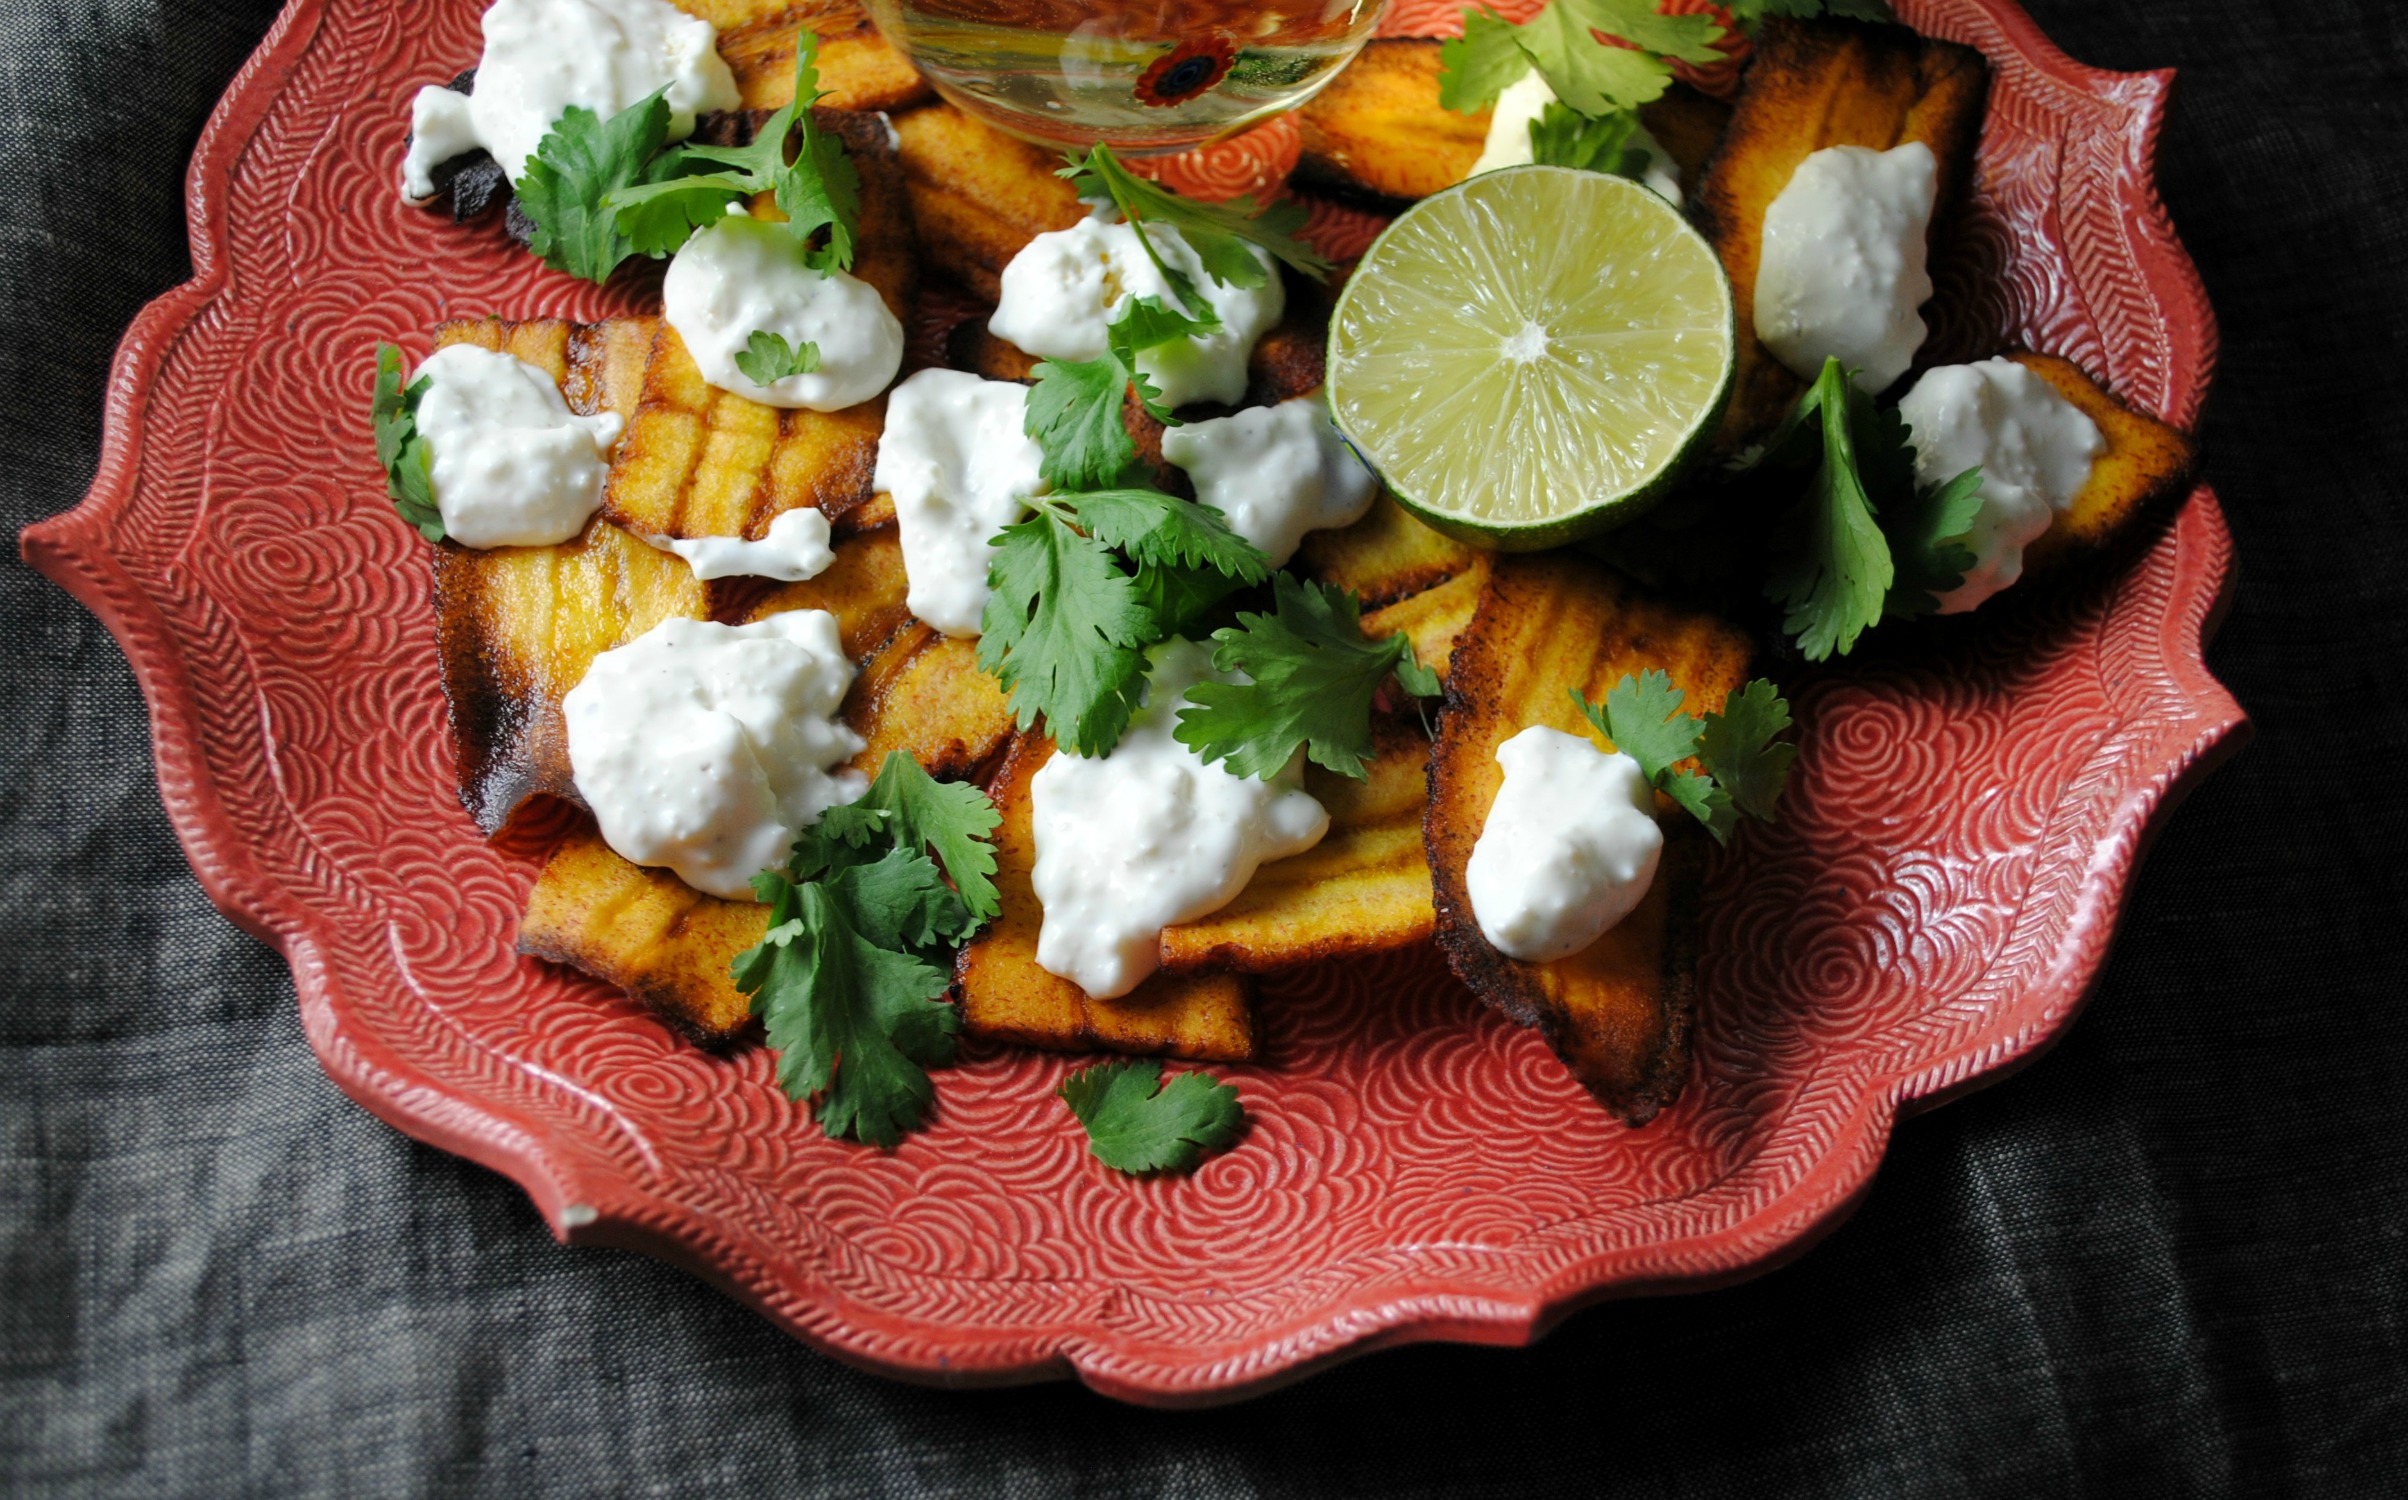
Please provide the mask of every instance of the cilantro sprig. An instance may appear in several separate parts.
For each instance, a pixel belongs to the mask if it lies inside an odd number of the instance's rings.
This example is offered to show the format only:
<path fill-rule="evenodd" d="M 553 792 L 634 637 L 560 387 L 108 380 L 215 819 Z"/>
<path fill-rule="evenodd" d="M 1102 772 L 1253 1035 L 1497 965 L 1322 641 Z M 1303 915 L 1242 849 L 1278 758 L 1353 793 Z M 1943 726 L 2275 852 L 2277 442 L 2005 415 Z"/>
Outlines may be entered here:
<path fill-rule="evenodd" d="M 1417 661 L 1403 632 L 1372 642 L 1362 632 L 1355 595 L 1322 582 L 1303 582 L 1284 572 L 1275 577 L 1273 613 L 1239 613 L 1237 625 L 1215 631 L 1214 667 L 1223 672 L 1242 672 L 1252 680 L 1242 683 L 1201 682 L 1189 689 L 1174 737 L 1209 762 L 1224 761 L 1235 775 L 1268 779 L 1284 769 L 1300 746 L 1312 762 L 1341 775 L 1363 780 L 1374 751 L 1370 725 L 1374 697 L 1391 674 L 1414 696 L 1435 696 L 1441 688 L 1435 673 Z"/>
<path fill-rule="evenodd" d="M 757 384 L 767 386 L 787 377 L 814 373 L 821 367 L 821 353 L 817 343 L 806 339 L 798 346 L 789 343 L 784 336 L 770 330 L 756 330 L 750 334 L 746 348 L 736 353 L 733 361 L 743 375 Z"/>
<path fill-rule="evenodd" d="M 1081 198 L 1112 202 L 1128 222 L 1139 227 L 1138 240 L 1158 272 L 1190 313 L 1208 306 L 1189 277 L 1164 262 L 1143 226 L 1157 223 L 1178 231 L 1209 278 L 1228 286 L 1247 288 L 1263 286 L 1270 275 L 1249 247 L 1257 247 L 1311 279 L 1325 280 L 1334 264 L 1296 236 L 1307 218 L 1303 206 L 1289 199 L 1263 206 L 1244 196 L 1220 206 L 1194 200 L 1130 173 L 1100 141 L 1082 157 L 1072 156 L 1058 175 L 1071 179 Z"/>
<path fill-rule="evenodd" d="M 1590 117 L 1559 103 L 1549 103 L 1529 126 L 1534 162 L 1602 173 L 1639 180 L 1652 157 L 1648 151 L 1631 143 L 1641 124 L 1635 112 L 1617 111 L 1602 117 Z"/>
<path fill-rule="evenodd" d="M 1722 25 L 1709 15 L 1658 15 L 1651 0 L 1552 0 L 1527 22 L 1515 25 L 1487 7 L 1463 11 L 1463 35 L 1442 45 L 1441 105 L 1466 114 L 1492 105 L 1500 92 L 1536 68 L 1561 103 L 1582 115 L 1599 118 L 1635 109 L 1660 97 L 1672 81 L 1671 60 L 1710 65 L 1723 56 L 1712 44 L 1723 36 Z M 1597 39 L 1598 32 L 1622 39 L 1630 46 L 1612 46 Z"/>
<path fill-rule="evenodd" d="M 795 98 L 765 121 L 750 145 L 735 147 L 683 145 L 671 151 L 665 164 L 643 182 L 616 185 L 599 200 L 614 217 L 615 227 L 637 250 L 659 258 L 674 253 L 693 233 L 723 218 L 731 204 L 767 192 L 786 217 L 787 231 L 804 244 L 805 261 L 822 272 L 851 269 L 860 208 L 858 173 L 839 140 L 819 129 L 810 110 L 822 96 L 817 73 L 818 38 L 805 28 L 798 34 Z M 796 141 L 793 160 L 786 159 L 790 136 Z M 812 244 L 823 229 L 827 235 L 823 245 Z"/>
<path fill-rule="evenodd" d="M 372 420 L 377 457 L 387 476 L 388 492 L 398 514 L 430 543 L 440 543 L 448 536 L 434 494 L 431 467 L 433 450 L 416 428 L 416 408 L 431 382 L 424 377 L 404 387 L 402 351 L 390 343 L 380 343 L 377 349 L 378 371 L 372 405 Z"/>
<path fill-rule="evenodd" d="M 674 153 L 664 153 L 671 114 L 664 87 L 605 121 L 583 106 L 570 106 L 544 137 L 515 185 L 519 206 L 534 226 L 528 248 L 553 268 L 600 284 L 640 247 L 622 229 L 606 201 L 614 192 L 663 179 L 679 169 Z"/>
<path fill-rule="evenodd" d="M 1056 1091 L 1087 1132 L 1091 1153 L 1109 1168 L 1128 1174 L 1193 1171 L 1205 1153 L 1223 1149 L 1235 1138 L 1245 1118 L 1235 1089 L 1199 1072 L 1185 1072 L 1163 1083 L 1159 1059 L 1100 1064 L 1068 1075 Z"/>
<path fill-rule="evenodd" d="M 950 951 L 995 912 L 994 855 L 986 840 L 1001 818 L 978 788 L 935 783 L 904 751 L 891 752 L 862 800 L 832 810 L 799 838 L 787 866 L 755 877 L 754 890 L 771 909 L 764 940 L 735 959 L 731 973 L 764 1025 L 781 1086 L 797 1101 L 812 1102 L 824 1133 L 889 1148 L 921 1121 L 934 1094 L 926 1070 L 952 1061 L 960 1021 L 947 997 Z"/>
<path fill-rule="evenodd" d="M 1969 470 L 1928 491 L 1917 489 L 1911 432 L 1895 410 L 1878 407 L 1833 357 L 1748 466 L 1811 471 L 1800 498 L 1773 530 L 1774 559 L 1764 593 L 1783 609 L 1783 628 L 1810 661 L 1849 653 L 1863 632 L 1887 618 L 1909 617 L 1937 610 L 1938 596 L 1957 586 L 1974 555 L 1960 543 L 1978 510 L 1979 470 Z"/>
<path fill-rule="evenodd" d="M 1571 689 L 1571 697 L 1591 723 L 1622 752 L 1637 762 L 1651 785 L 1687 810 L 1722 843 L 1728 843 L 1742 813 L 1770 823 L 1798 747 L 1776 738 L 1792 725 L 1788 705 L 1771 682 L 1759 678 L 1727 696 L 1723 709 L 1696 717 L 1682 711 L 1686 693 L 1673 687 L 1666 673 L 1653 670 L 1634 676 L 1626 674 L 1597 705 Z M 1693 757 L 1705 767 L 1703 774 L 1680 766 Z"/>

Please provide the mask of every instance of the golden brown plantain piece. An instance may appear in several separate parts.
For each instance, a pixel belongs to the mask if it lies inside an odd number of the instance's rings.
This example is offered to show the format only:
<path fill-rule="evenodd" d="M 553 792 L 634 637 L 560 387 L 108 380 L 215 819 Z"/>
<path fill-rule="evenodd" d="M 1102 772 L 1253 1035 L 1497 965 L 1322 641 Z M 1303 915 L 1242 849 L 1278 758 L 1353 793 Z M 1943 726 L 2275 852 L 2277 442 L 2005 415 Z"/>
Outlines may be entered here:
<path fill-rule="evenodd" d="M 851 0 L 817 0 L 800 4 L 785 0 L 686 0 L 683 8 L 713 20 L 720 32 L 718 49 L 734 73 L 746 110 L 776 110 L 793 101 L 797 33 L 806 25 L 820 38 L 817 65 L 823 106 L 856 111 L 896 110 L 923 101 L 931 94 L 924 77 L 874 29 L 863 9 Z"/>
<path fill-rule="evenodd" d="M 737 954 L 759 942 L 767 927 L 768 907 L 753 903 L 728 901 L 699 893 L 668 871 L 635 866 L 611 850 L 589 823 L 559 844 L 530 893 L 518 936 L 518 952 L 572 967 L 619 989 L 697 1041 L 726 1041 L 744 1028 L 749 1016 L 749 1000 L 735 988 L 728 966 Z"/>
<path fill-rule="evenodd" d="M 1418 724 L 1405 719 L 1380 717 L 1374 720 L 1377 753 L 1363 782 L 1307 765 L 1304 788 L 1329 812 L 1330 830 L 1314 849 L 1263 866 L 1230 905 L 1194 922 L 1165 929 L 1160 949 L 1164 969 L 1181 972 L 1217 967 L 1261 974 L 1304 963 L 1383 952 L 1423 940 L 1433 929 L 1430 876 L 1422 842 L 1429 743 Z"/>
<path fill-rule="evenodd" d="M 869 519 L 856 513 L 871 497 L 877 440 L 883 428 L 884 395 L 837 412 L 775 409 L 708 385 L 675 330 L 663 322 L 655 339 L 637 405 L 612 467 L 602 514 L 628 530 L 673 537 L 732 536 L 759 539 L 778 515 L 803 505 L 818 508 L 843 533 Z M 816 109 L 821 124 L 841 136 L 860 173 L 862 206 L 853 274 L 875 287 L 895 315 L 909 327 L 918 289 L 910 216 L 899 167 L 881 124 L 870 114 Z"/>
<path fill-rule="evenodd" d="M 1297 550 L 1296 571 L 1356 593 L 1367 608 L 1381 606 L 1433 587 L 1470 569 L 1485 555 L 1426 526 L 1382 492 L 1364 516 L 1348 527 L 1307 533 Z"/>
<path fill-rule="evenodd" d="M 1428 588 L 1363 615 L 1360 626 L 1367 637 L 1378 640 L 1400 631 L 1408 637 L 1417 660 L 1444 679 L 1450 669 L 1452 651 L 1463 630 L 1467 627 L 1485 593 L 1494 554 L 1475 553 L 1463 571 Z"/>
<path fill-rule="evenodd" d="M 901 140 L 900 160 L 916 225 L 920 260 L 991 303 L 999 298 L 1001 270 L 1037 234 L 1074 225 L 1087 213 L 1069 182 L 1055 174 L 1058 156 L 1005 134 L 941 102 L 897 116 L 893 124 Z"/>
<path fill-rule="evenodd" d="M 1440 106 L 1440 42 L 1420 39 L 1383 39 L 1370 43 L 1331 85 L 1297 111 L 1303 149 L 1298 181 L 1383 200 L 1419 200 L 1463 180 L 1481 155 L 1492 116 L 1488 109 L 1461 115 Z M 1674 84 L 1661 98 L 1641 108 L 1642 121 L 1677 163 L 1684 192 L 1691 192 L 1731 113 L 1728 106 L 1684 84 Z"/>
<path fill-rule="evenodd" d="M 1641 1125 L 1677 1095 L 1686 1079 L 1704 836 L 1692 820 L 1658 797 L 1667 840 L 1655 883 L 1639 907 L 1585 951 L 1554 963 L 1528 964 L 1500 955 L 1482 936 L 1465 893 L 1464 870 L 1503 777 L 1494 757 L 1498 745 L 1527 726 L 1543 725 L 1596 738 L 1568 691 L 1599 701 L 1625 674 L 1663 669 L 1694 710 L 1719 706 L 1744 680 L 1751 643 L 1726 622 L 1651 598 L 1598 565 L 1568 554 L 1500 557 L 1478 611 L 1454 648 L 1444 716 L 1430 766 L 1431 802 L 1424 825 L 1441 948 L 1458 977 L 1511 1020 L 1538 1029 L 1579 1080 L 1619 1119 Z"/>
<path fill-rule="evenodd" d="M 1778 421 L 1805 387 L 1754 335 L 1753 301 L 1765 213 L 1807 154 L 1845 144 L 1885 151 L 1914 140 L 1928 145 L 1938 162 L 1938 192 L 1930 239 L 1935 249 L 1946 243 L 1948 225 L 1965 193 L 1984 114 L 1989 70 L 1978 51 L 1922 37 L 1902 27 L 1831 20 L 1797 21 L 1776 17 L 1763 23 L 1732 117 L 1698 187 L 1691 214 L 1718 252 L 1733 285 L 1738 332 L 1738 365 L 1733 394 L 1716 439 L 1721 451 L 1734 451 Z"/>
<path fill-rule="evenodd" d="M 2007 356 L 2033 370 L 2095 423 L 2108 444 L 2067 511 L 2056 514 L 2048 531 L 2025 549 L 2026 571 L 2045 572 L 2103 550 L 2126 533 L 2154 503 L 2179 491 L 2193 469 L 2197 449 L 2189 437 L 2156 419 L 2125 406 L 2070 361 L 2056 356 L 2022 352 Z"/>
<path fill-rule="evenodd" d="M 490 318 L 450 320 L 438 325 L 434 343 L 437 348 L 464 343 L 507 354 L 545 370 L 559 383 L 572 410 L 586 416 L 611 411 L 626 419 L 633 415 L 640 396 L 643 375 L 658 321 L 647 317 L 616 319 L 597 324 L 575 324 L 556 319 L 513 321 Z"/>
<path fill-rule="evenodd" d="M 1029 882 L 1034 858 L 1030 780 L 1054 750 L 1042 735 L 1018 735 L 990 789 L 1004 820 L 994 836 L 1002 914 L 962 951 L 956 963 L 954 988 L 969 1035 L 1061 1050 L 1097 1049 L 1215 1061 L 1249 1061 L 1256 1052 L 1250 984 L 1237 975 L 1158 973 L 1118 1000 L 1099 1000 L 1036 965 L 1035 950 L 1043 914 Z"/>

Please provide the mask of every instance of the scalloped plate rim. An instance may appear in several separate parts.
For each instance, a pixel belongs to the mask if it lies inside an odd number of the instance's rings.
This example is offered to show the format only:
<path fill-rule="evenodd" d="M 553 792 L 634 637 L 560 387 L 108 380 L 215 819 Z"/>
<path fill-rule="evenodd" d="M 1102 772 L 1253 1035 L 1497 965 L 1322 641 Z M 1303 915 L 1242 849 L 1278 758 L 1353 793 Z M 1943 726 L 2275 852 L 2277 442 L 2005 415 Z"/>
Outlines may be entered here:
<path fill-rule="evenodd" d="M 70 511 L 27 527 L 19 540 L 24 559 L 84 603 L 122 646 L 150 709 L 161 798 L 203 890 L 225 916 L 283 953 L 292 969 L 306 1034 L 326 1073 L 352 1100 L 407 1134 L 495 1170 L 518 1183 L 562 1242 L 636 1248 L 717 1284 L 817 1349 L 879 1375 L 953 1387 L 1021 1384 L 1073 1375 L 1105 1395 L 1159 1406 L 1205 1406 L 1258 1394 L 1374 1349 L 1427 1340 L 1526 1345 L 1579 1309 L 1610 1298 L 1704 1289 L 1746 1279 L 1794 1259 L 1843 1222 L 1869 1190 L 1896 1121 L 1995 1082 L 2029 1063 L 2065 1032 L 2095 984 L 2142 854 L 2185 794 L 2247 741 L 2248 720 L 2202 659 L 2229 600 L 2233 574 L 2229 537 L 2213 489 L 2199 484 L 2166 525 L 2212 528 L 2191 548 L 2187 602 L 2207 591 L 2195 638 L 2178 644 L 2188 711 L 2165 721 L 2157 741 L 2181 746 L 2124 782 L 2113 826 L 2097 843 L 2047 978 L 1995 1007 L 1990 1023 L 1947 1054 L 1866 1079 L 1853 1113 L 1810 1172 L 1758 1211 L 1703 1238 L 1727 1248 L 1703 1270 L 1665 1264 L 1682 1240 L 1584 1256 L 1520 1299 L 1473 1291 L 1370 1289 L 1284 1329 L 1249 1334 L 1244 1354 L 1212 1363 L 1137 1360 L 1071 1333 L 951 1330 L 960 1359 L 911 1360 L 879 1353 L 887 1327 L 921 1329 L 925 1320 L 887 1316 L 821 1283 L 807 1295 L 772 1273 L 773 1255 L 703 1231 L 694 1214 L 631 1183 L 590 1183 L 537 1132 L 461 1093 L 423 1086 L 376 1039 L 346 1030 L 335 981 L 312 934 L 314 919 L 255 869 L 194 753 L 196 707 L 171 627 L 108 548 L 108 523 L 130 503 L 141 472 L 145 407 L 164 356 L 228 285 L 221 247 L 232 169 L 315 36 L 328 0 L 290 0 L 203 128 L 188 174 L 187 213 L 194 277 L 149 302 L 130 324 L 111 362 L 99 465 L 85 498 Z M 2155 192 L 2155 157 L 2172 70 L 2122 74 L 2085 67 L 2059 50 L 2011 0 L 1975 0 L 2051 75 L 2085 92 L 2140 79 L 2156 84 L 2138 150 L 2147 210 L 2172 257 L 2171 265 L 2204 325 L 2195 410 L 2212 376 L 2216 338 L 2203 287 Z"/>

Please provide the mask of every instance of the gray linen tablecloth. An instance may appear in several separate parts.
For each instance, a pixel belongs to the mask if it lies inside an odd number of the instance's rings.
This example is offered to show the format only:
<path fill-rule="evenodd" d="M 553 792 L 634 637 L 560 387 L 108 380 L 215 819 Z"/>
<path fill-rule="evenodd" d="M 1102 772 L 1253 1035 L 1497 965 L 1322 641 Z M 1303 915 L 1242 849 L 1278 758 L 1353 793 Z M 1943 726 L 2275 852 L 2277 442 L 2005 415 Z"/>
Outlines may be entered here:
<path fill-rule="evenodd" d="M 2238 602 L 2210 660 L 2258 720 L 2258 742 L 2199 792 L 2158 843 L 2093 1006 L 2057 1051 L 2011 1082 L 1906 1125 L 1856 1219 L 1797 1265 L 1732 1291 L 1594 1309 L 1528 1352 L 1422 1348 L 1376 1356 L 1252 1404 L 1193 1416 L 1122 1409 L 1073 1387 L 953 1395 L 895 1385 L 824 1360 L 689 1277 L 631 1255 L 558 1247 L 512 1184 L 403 1138 L 341 1097 L 310 1057 L 283 964 L 204 901 L 159 810 L 142 702 L 117 648 L 80 608 L 12 558 L 0 565 L 0 890 L 0 1489 L 58 1495 L 795 1493 L 924 1494 L 2361 1495 L 2408 1492 L 2408 999 L 2404 797 L 2408 322 L 2408 31 L 2388 0 L 2288 6 L 2259 0 L 2029 0 L 2050 33 L 2086 63 L 2184 70 L 2164 154 L 2164 191 L 2221 313 L 2226 354 L 2204 436 L 2242 557 Z M 13 0 L 0 11 L 0 269 L 9 323 L 0 341 L 0 490 L 8 529 L 72 505 L 92 474 L 109 351 L 137 306 L 186 275 L 181 175 L 204 116 L 273 14 L 264 0 Z"/>

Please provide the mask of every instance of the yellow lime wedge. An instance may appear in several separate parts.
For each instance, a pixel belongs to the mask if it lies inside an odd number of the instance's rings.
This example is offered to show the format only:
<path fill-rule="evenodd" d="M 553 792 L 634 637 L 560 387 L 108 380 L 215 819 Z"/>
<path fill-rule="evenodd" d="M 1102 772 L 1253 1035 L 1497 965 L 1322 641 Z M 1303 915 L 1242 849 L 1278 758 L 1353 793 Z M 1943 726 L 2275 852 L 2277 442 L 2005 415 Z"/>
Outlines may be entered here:
<path fill-rule="evenodd" d="M 1736 318 L 1729 283 L 1712 248 L 1675 208 L 1651 191 L 1621 177 L 1535 164 L 1482 174 L 1414 205 L 1381 235 L 1347 282 L 1332 318 L 1327 383 L 1334 418 L 1406 507 L 1437 528 L 1487 547 L 1520 551 L 1556 546 L 1621 525 L 1659 501 L 1713 432 L 1734 383 Z"/>

